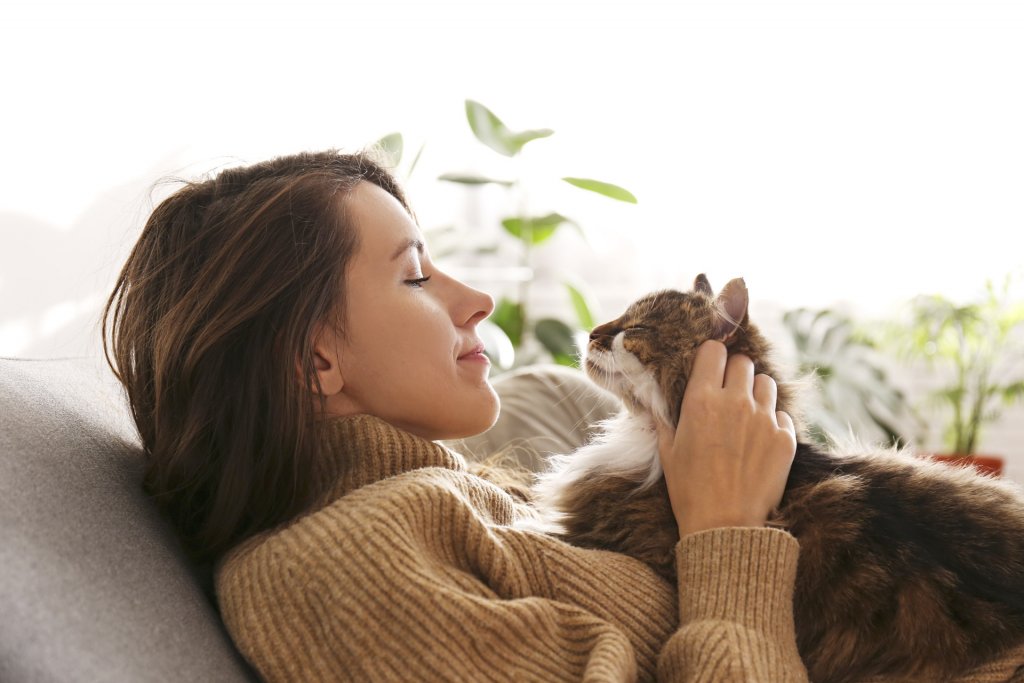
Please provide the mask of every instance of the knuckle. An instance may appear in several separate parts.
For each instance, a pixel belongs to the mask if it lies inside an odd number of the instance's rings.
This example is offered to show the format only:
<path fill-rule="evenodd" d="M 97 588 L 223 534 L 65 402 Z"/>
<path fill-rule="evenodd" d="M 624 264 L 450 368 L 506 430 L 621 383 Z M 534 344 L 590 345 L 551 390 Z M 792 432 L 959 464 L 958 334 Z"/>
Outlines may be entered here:
<path fill-rule="evenodd" d="M 730 356 L 728 362 L 733 365 L 742 366 L 742 367 L 753 366 L 753 361 L 746 355 L 741 353 L 737 353 Z"/>

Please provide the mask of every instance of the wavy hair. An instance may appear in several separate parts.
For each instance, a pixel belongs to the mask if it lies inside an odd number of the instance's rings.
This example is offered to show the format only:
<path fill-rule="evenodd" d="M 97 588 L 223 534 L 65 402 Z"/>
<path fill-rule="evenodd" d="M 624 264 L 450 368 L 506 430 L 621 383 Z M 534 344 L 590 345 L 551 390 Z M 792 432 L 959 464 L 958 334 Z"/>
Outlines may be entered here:
<path fill-rule="evenodd" d="M 357 234 L 345 210 L 345 197 L 360 181 L 372 182 L 393 195 L 416 220 L 396 179 L 367 152 L 345 154 L 333 150 L 291 155 L 223 171 L 209 179 L 190 181 L 154 208 L 119 275 L 102 315 L 103 350 L 108 364 L 124 388 L 146 459 L 143 488 L 174 527 L 210 598 L 213 565 L 224 552 L 248 536 L 280 524 L 299 514 L 317 495 L 307 474 L 316 459 L 325 401 L 313 363 L 314 336 L 321 324 L 328 324 L 344 337 L 345 272 L 358 247 Z"/>

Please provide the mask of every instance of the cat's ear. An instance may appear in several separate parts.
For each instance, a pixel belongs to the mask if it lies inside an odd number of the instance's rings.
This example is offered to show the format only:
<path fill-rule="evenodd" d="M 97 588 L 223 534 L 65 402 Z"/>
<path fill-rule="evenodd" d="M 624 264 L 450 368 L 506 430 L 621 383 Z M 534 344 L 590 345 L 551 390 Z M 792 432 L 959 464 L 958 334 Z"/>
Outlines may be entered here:
<path fill-rule="evenodd" d="M 723 342 L 728 341 L 747 320 L 748 308 L 748 292 L 743 278 L 736 278 L 728 282 L 716 299 L 716 307 L 714 338 Z"/>
<path fill-rule="evenodd" d="M 695 279 L 693 287 L 695 291 L 710 296 L 714 296 L 713 290 L 707 277 L 704 273 L 700 273 Z"/>

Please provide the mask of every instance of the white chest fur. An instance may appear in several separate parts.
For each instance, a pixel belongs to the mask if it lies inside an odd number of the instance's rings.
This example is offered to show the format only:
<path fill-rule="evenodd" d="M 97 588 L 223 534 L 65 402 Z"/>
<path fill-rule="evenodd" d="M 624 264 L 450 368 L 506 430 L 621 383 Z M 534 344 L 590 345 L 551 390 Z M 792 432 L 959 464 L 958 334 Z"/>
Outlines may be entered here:
<path fill-rule="evenodd" d="M 556 533 L 561 530 L 561 516 L 557 510 L 557 501 L 562 492 L 570 489 L 596 472 L 620 474 L 637 482 L 637 488 L 644 488 L 657 482 L 663 473 L 658 452 L 657 434 L 652 419 L 648 416 L 635 415 L 624 410 L 615 416 L 598 424 L 600 432 L 591 442 L 568 454 L 554 454 L 548 457 L 546 469 L 538 474 L 533 492 L 541 520 L 520 520 L 516 527 Z"/>

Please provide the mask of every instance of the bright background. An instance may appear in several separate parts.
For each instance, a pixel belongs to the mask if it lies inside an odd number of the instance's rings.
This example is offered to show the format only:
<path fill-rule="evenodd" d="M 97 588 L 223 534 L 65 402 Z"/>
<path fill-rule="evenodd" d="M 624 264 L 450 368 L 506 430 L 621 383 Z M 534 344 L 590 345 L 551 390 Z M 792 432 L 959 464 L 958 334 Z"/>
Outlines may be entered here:
<path fill-rule="evenodd" d="M 463 234 L 494 232 L 496 219 L 519 207 L 496 187 L 475 190 L 436 181 L 439 173 L 458 171 L 525 178 L 530 212 L 560 211 L 585 225 L 588 243 L 569 230 L 557 236 L 543 257 L 586 285 L 604 319 L 650 288 L 686 286 L 703 270 L 716 287 L 742 275 L 767 328 L 773 312 L 800 306 L 841 306 L 867 316 L 884 315 L 917 293 L 938 292 L 961 299 L 980 292 L 986 278 L 1021 270 L 1024 259 L 1024 87 L 1024 5 L 1017 2 L 652 2 L 539 1 L 491 2 L 59 2 L 6 2 L 0 10 L 3 115 L 0 186 L 0 356 L 45 357 L 99 353 L 98 312 L 147 214 L 166 190 L 152 185 L 167 174 L 190 177 L 230 164 L 313 148 L 357 149 L 395 130 L 404 133 L 408 157 L 425 142 L 422 159 L 406 185 L 423 228 L 454 224 Z M 531 142 L 515 164 L 483 147 L 470 135 L 463 110 L 466 97 L 485 103 L 513 129 L 552 127 L 553 137 Z M 561 184 L 564 175 L 592 177 L 623 185 L 640 199 L 633 207 Z M 1024 464 L 1024 431 L 1018 410 L 992 430 L 989 445 Z M 539 291 L 539 309 L 565 306 L 560 288 Z"/>

